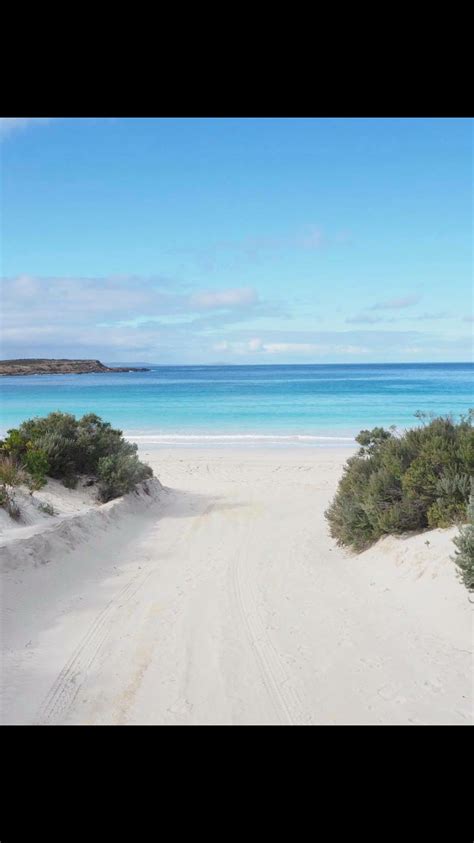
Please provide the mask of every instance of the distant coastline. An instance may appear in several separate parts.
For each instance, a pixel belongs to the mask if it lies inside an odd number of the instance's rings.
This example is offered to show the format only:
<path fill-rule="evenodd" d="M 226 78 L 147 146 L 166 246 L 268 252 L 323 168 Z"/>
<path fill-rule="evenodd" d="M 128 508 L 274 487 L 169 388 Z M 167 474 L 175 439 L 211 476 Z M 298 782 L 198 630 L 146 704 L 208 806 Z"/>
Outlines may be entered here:
<path fill-rule="evenodd" d="M 118 372 L 138 372 L 149 371 L 149 369 L 142 367 L 107 367 L 98 360 L 45 359 L 26 359 L 4 360 L 0 361 L 0 376 L 12 376 L 48 374 L 87 374 L 107 372 L 117 373 Z"/>

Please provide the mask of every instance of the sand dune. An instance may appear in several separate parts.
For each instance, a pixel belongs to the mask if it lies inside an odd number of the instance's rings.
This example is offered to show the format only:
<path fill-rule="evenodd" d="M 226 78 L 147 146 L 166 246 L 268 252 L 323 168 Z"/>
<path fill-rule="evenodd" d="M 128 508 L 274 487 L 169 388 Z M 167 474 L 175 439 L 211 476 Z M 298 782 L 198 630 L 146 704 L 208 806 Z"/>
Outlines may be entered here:
<path fill-rule="evenodd" d="M 74 502 L 66 489 L 40 493 L 64 496 L 63 510 L 52 522 L 37 519 L 0 540 L 2 563 L 2 723 L 138 724 L 467 724 L 472 722 L 472 607 L 451 563 L 453 530 L 437 530 L 403 539 L 387 538 L 358 557 L 336 547 L 328 535 L 323 512 L 334 492 L 348 449 L 155 449 L 143 443 L 141 456 L 153 465 L 162 485 L 98 508 L 87 494 Z"/>

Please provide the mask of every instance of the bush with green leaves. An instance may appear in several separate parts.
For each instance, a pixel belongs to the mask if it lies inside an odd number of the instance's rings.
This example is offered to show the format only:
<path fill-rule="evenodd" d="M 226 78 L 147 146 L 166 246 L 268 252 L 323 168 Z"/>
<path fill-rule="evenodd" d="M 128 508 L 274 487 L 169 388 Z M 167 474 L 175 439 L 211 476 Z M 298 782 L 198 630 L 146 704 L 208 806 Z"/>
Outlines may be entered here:
<path fill-rule="evenodd" d="M 47 476 L 61 480 L 67 488 L 76 488 L 80 475 L 92 476 L 99 481 L 99 499 L 108 500 L 132 490 L 138 482 L 152 476 L 152 470 L 139 461 L 137 455 L 137 446 L 124 440 L 121 430 L 115 429 L 97 415 L 90 413 L 79 419 L 68 413 L 54 412 L 43 418 L 35 418 L 25 421 L 16 429 L 9 430 L 5 439 L 0 444 L 0 453 L 16 462 L 25 473 L 24 478 L 32 491 L 43 486 Z"/>
<path fill-rule="evenodd" d="M 421 412 L 418 416 L 423 423 L 421 427 L 413 428 L 398 436 L 394 427 L 389 430 L 381 428 L 361 431 L 356 440 L 361 446 L 358 452 L 347 461 L 336 495 L 326 513 L 332 535 L 339 543 L 360 551 L 385 534 L 395 534 L 437 527 L 445 527 L 465 521 L 474 468 L 474 413 L 471 411 L 457 423 L 450 417 L 435 418 L 428 422 Z"/>
<path fill-rule="evenodd" d="M 138 483 L 152 477 L 152 469 L 139 461 L 135 454 L 120 453 L 101 458 L 98 465 L 99 491 L 98 490 L 99 499 L 105 502 L 132 491 Z"/>
<path fill-rule="evenodd" d="M 17 519 L 20 517 L 20 509 L 15 500 L 15 488 L 27 482 L 27 474 L 15 457 L 10 454 L 0 453 L 0 507 L 6 510 L 12 518 Z"/>
<path fill-rule="evenodd" d="M 26 482 L 26 473 L 20 463 L 16 459 L 16 458 L 8 454 L 0 454 L 0 485 L 8 488 L 8 487 L 12 488 L 20 485 Z"/>
<path fill-rule="evenodd" d="M 1 443 L 2 451 L 11 454 L 26 467 L 29 452 L 39 450 L 48 464 L 47 475 L 51 477 L 61 477 L 66 475 L 74 464 L 73 452 L 75 445 L 75 429 L 76 421 L 74 417 L 67 414 L 56 412 L 44 418 L 31 419 L 22 423 L 18 429 L 12 429 L 7 432 L 7 438 Z"/>
<path fill-rule="evenodd" d="M 453 560 L 457 566 L 459 575 L 469 592 L 474 592 L 474 496 L 471 494 L 468 509 L 468 523 L 462 527 L 459 534 L 455 536 L 453 541 L 456 546 L 455 554 Z"/>
<path fill-rule="evenodd" d="M 45 451 L 40 448 L 36 448 L 32 443 L 28 443 L 26 451 L 23 458 L 23 462 L 28 475 L 27 485 L 29 486 L 31 494 L 44 486 L 47 482 L 46 478 L 49 470 L 49 462 Z"/>
<path fill-rule="evenodd" d="M 76 474 L 68 474 L 62 478 L 62 483 L 65 488 L 72 489 L 76 489 L 79 482 L 79 478 Z"/>
<path fill-rule="evenodd" d="M 124 440 L 122 435 L 122 431 L 112 428 L 110 424 L 94 414 L 87 414 L 78 421 L 77 430 L 77 450 L 76 471 L 81 474 L 95 472 L 101 458 L 117 454 L 128 455 L 136 454 L 137 446 Z"/>
<path fill-rule="evenodd" d="M 10 517 L 16 520 L 19 520 L 21 515 L 21 511 L 16 501 L 13 493 L 6 490 L 4 487 L 0 486 L 0 507 L 6 510 Z"/>
<path fill-rule="evenodd" d="M 46 502 L 42 502 L 38 505 L 38 509 L 42 512 L 50 516 L 54 516 L 56 513 L 53 506 L 50 504 Z"/>

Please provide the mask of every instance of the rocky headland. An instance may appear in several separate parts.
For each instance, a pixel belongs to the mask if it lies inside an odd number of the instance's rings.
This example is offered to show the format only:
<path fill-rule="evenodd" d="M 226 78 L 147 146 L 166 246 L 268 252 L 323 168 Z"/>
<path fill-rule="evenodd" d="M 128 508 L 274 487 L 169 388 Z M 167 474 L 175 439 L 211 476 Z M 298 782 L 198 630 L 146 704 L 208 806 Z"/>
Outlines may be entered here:
<path fill-rule="evenodd" d="M 149 369 L 142 367 L 109 367 L 97 360 L 49 359 L 15 359 L 13 360 L 4 360 L 0 361 L 0 376 L 12 376 L 46 374 L 80 374 L 116 372 L 136 372 L 149 371 Z"/>

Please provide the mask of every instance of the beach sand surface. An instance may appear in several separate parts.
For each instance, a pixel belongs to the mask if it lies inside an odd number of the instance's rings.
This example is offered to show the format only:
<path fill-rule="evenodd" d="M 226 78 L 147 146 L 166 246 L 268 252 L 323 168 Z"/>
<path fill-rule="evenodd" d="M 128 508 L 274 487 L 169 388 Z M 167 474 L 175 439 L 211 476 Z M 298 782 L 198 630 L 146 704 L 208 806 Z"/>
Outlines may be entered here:
<path fill-rule="evenodd" d="M 359 556 L 337 547 L 329 535 L 324 513 L 333 495 L 350 448 L 235 449 L 159 448 L 143 443 L 139 456 L 152 465 L 162 486 L 99 508 L 87 498 L 41 530 L 35 525 L 2 544 L 2 723 L 73 724 L 471 724 L 473 709 L 473 608 L 452 563 L 454 527 L 401 538 L 387 537 Z"/>

